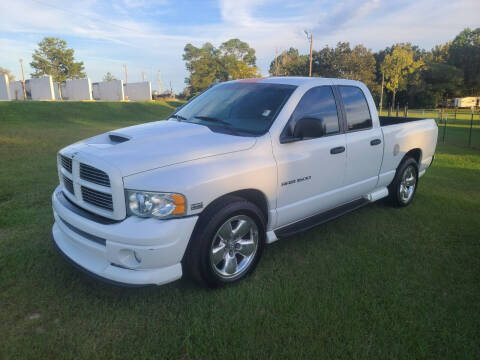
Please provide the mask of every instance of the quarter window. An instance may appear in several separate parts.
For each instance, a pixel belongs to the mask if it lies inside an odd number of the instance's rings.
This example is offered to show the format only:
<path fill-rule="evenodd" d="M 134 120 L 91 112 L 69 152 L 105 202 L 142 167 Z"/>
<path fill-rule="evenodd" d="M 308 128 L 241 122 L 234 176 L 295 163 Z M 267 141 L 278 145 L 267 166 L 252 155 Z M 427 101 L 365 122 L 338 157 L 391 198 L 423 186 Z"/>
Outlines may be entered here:
<path fill-rule="evenodd" d="M 323 119 L 324 123 L 324 134 L 327 135 L 335 134 L 339 132 L 339 122 L 335 100 L 331 86 L 321 86 L 310 89 L 306 92 L 301 99 L 293 113 L 289 122 L 288 126 L 285 130 L 285 136 L 293 136 L 293 130 L 297 121 L 304 117 L 316 119 Z"/>
<path fill-rule="evenodd" d="M 353 86 L 338 86 L 343 100 L 346 114 L 347 128 L 350 131 L 366 129 L 372 127 L 372 121 L 367 101 L 362 90 L 360 88 Z"/>

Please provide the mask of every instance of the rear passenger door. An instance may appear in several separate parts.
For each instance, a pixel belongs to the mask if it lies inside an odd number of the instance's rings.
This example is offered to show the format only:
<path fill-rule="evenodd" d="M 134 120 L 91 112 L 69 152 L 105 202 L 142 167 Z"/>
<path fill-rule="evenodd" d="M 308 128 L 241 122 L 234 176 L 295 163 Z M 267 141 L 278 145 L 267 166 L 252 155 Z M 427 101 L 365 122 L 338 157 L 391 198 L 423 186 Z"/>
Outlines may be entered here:
<path fill-rule="evenodd" d="M 373 126 L 371 113 L 364 93 L 362 89 L 356 86 L 338 85 L 337 89 L 343 104 L 344 115 L 346 122 L 346 150 L 347 164 L 344 185 L 348 188 L 344 191 L 349 192 L 351 199 L 362 196 L 372 191 L 376 186 L 377 182 L 383 155 L 383 139 L 381 128 L 377 125 Z"/>

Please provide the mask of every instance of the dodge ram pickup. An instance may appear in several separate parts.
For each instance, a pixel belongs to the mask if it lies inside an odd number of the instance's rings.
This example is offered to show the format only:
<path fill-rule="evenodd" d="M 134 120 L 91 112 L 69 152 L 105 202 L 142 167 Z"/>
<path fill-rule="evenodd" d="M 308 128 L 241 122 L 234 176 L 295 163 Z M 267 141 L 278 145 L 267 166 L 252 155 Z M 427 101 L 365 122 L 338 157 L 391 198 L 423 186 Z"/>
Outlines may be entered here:
<path fill-rule="evenodd" d="M 57 157 L 59 184 L 52 196 L 54 218 L 53 239 L 56 248 L 77 267 L 95 277 L 121 285 L 138 286 L 167 283 L 179 279 L 185 271 L 207 286 L 215 287 L 241 280 L 256 268 L 266 244 L 305 230 L 367 204 L 386 197 L 393 206 L 403 207 L 412 203 L 419 179 L 433 162 L 438 130 L 434 119 L 383 118 L 378 116 L 373 98 L 365 85 L 358 81 L 321 78 L 273 77 L 232 81 L 215 85 L 176 110 L 168 119 L 116 130 L 81 141 L 60 150 Z"/>

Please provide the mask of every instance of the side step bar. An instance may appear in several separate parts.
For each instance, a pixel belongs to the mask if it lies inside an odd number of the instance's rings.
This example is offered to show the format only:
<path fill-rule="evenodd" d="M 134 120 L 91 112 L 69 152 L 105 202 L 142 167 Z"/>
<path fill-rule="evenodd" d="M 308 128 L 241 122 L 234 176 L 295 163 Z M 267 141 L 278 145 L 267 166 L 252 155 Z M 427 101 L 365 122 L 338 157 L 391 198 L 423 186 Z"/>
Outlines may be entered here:
<path fill-rule="evenodd" d="M 350 202 L 328 211 L 314 215 L 314 216 L 307 218 L 286 226 L 274 231 L 274 232 L 278 239 L 289 237 L 301 232 L 306 231 L 316 226 L 341 216 L 347 213 L 362 207 L 370 203 L 371 202 L 364 198 L 360 198 L 360 199 Z"/>

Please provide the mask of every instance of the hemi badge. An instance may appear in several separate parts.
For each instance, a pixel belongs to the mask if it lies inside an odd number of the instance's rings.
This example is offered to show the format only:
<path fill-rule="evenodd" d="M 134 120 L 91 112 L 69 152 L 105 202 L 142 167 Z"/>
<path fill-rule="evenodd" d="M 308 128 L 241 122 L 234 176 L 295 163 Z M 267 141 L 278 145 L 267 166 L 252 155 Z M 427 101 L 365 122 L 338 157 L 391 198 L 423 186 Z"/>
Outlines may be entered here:
<path fill-rule="evenodd" d="M 199 202 L 201 203 L 196 203 L 191 205 L 191 210 L 197 210 L 203 208 L 203 202 Z"/>

